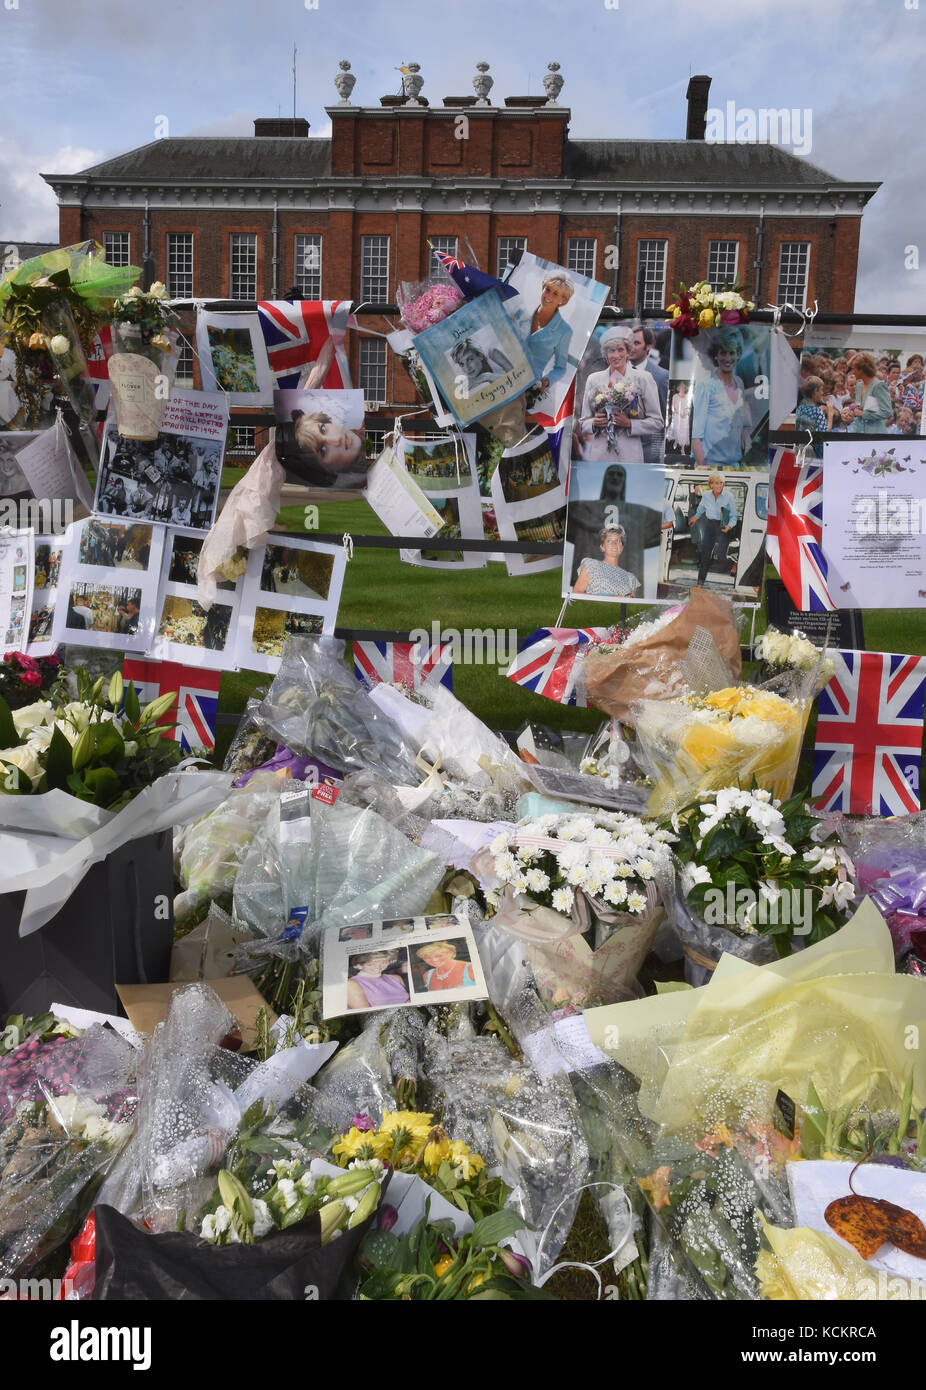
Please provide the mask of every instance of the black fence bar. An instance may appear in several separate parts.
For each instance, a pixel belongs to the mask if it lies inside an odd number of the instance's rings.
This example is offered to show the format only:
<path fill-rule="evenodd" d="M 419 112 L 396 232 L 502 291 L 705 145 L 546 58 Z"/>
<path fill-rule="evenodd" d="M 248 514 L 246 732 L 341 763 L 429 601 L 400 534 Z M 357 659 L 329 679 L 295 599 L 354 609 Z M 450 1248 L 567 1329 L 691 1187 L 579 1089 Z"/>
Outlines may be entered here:
<path fill-rule="evenodd" d="M 892 314 L 861 314 L 818 311 L 814 316 L 805 315 L 804 319 L 809 325 L 854 326 L 926 327 L 926 315 Z M 199 305 L 209 312 L 257 312 L 257 301 L 227 300 L 177 300 L 170 303 L 175 310 L 192 310 Z M 602 319 L 665 319 L 665 311 L 647 310 L 640 311 L 619 306 L 605 306 L 599 311 Z M 401 313 L 397 304 L 388 302 L 361 302 L 353 312 L 372 317 L 396 317 Z M 750 322 L 773 323 L 776 316 L 771 310 L 757 309 L 749 314 Z M 801 322 L 802 316 L 799 311 L 782 310 L 781 322 L 791 325 Z"/>
<path fill-rule="evenodd" d="M 388 535 L 355 535 L 349 531 L 352 543 L 358 548 L 379 548 L 416 550 L 433 549 L 450 551 L 465 550 L 476 552 L 506 552 L 551 555 L 561 555 L 564 541 L 509 541 L 505 540 L 449 538 L 413 536 L 399 537 Z M 312 540 L 328 544 L 341 544 L 345 533 L 322 533 L 299 530 L 284 533 L 274 532 L 304 538 L 307 533 Z"/>

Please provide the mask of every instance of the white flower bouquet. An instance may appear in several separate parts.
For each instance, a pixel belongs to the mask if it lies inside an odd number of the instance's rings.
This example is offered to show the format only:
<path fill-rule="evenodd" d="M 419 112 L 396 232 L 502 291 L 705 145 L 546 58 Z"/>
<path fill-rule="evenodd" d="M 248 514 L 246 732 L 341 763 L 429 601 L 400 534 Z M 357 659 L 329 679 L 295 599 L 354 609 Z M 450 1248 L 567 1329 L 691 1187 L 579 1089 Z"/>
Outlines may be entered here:
<path fill-rule="evenodd" d="M 763 663 L 765 676 L 772 677 L 791 670 L 814 675 L 815 694 L 820 692 L 833 676 L 835 668 L 834 662 L 809 640 L 803 632 L 796 630 L 789 634 L 782 632 L 774 627 L 769 627 L 756 642 L 754 652 L 757 659 Z"/>
<path fill-rule="evenodd" d="M 474 862 L 486 889 L 486 898 L 496 924 L 524 939 L 541 995 L 549 1001 L 579 1004 L 611 1002 L 632 987 L 663 915 L 663 889 L 671 879 L 669 846 L 673 833 L 625 812 L 608 812 L 589 808 L 587 813 L 547 815 L 520 823 L 498 836 Z"/>

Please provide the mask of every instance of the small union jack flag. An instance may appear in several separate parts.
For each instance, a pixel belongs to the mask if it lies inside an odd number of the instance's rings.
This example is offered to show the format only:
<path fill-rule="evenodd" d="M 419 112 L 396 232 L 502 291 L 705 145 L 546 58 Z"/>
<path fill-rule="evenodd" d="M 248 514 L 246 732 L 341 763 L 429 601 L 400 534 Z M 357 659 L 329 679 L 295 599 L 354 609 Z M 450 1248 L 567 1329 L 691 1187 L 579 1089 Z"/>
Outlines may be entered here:
<path fill-rule="evenodd" d="M 123 677 L 126 682 L 133 681 L 142 706 L 171 690 L 178 692 L 178 700 L 159 722 L 178 726 L 169 732 L 169 736 L 180 741 L 184 750 L 188 752 L 199 749 L 210 751 L 214 748 L 221 672 L 187 667 L 182 664 L 137 658 L 125 658 L 123 665 Z"/>
<path fill-rule="evenodd" d="M 819 696 L 812 793 L 817 808 L 855 814 L 883 815 L 906 814 L 919 811 L 920 760 L 926 693 L 926 657 L 842 650 L 833 654 L 837 671 Z"/>
<path fill-rule="evenodd" d="M 258 316 L 276 389 L 297 389 L 305 368 L 317 361 L 326 342 L 332 338 L 335 348 L 331 364 L 322 384 L 325 389 L 346 389 L 350 387 L 350 374 L 344 346 L 344 337 L 352 305 L 350 301 L 263 301 L 258 303 Z"/>
<path fill-rule="evenodd" d="M 576 673 L 575 664 L 578 656 L 589 646 L 606 640 L 610 629 L 604 628 L 571 629 L 555 628 L 538 630 L 528 638 L 506 674 L 508 679 L 540 695 L 565 705 L 586 707 L 588 701 L 576 690 Z"/>
<path fill-rule="evenodd" d="M 799 463 L 794 450 L 778 449 L 772 461 L 767 528 L 767 554 L 778 571 L 793 602 L 801 611 L 832 611 L 837 607 L 830 594 L 827 580 L 828 566 L 822 549 L 823 467 L 820 463 Z"/>
<path fill-rule="evenodd" d="M 452 690 L 452 675 L 451 648 L 447 645 L 429 645 L 424 651 L 421 661 L 415 661 L 414 644 L 399 642 L 377 642 L 355 641 L 353 645 L 355 676 L 369 688 L 381 682 L 418 691 L 441 684 Z"/>

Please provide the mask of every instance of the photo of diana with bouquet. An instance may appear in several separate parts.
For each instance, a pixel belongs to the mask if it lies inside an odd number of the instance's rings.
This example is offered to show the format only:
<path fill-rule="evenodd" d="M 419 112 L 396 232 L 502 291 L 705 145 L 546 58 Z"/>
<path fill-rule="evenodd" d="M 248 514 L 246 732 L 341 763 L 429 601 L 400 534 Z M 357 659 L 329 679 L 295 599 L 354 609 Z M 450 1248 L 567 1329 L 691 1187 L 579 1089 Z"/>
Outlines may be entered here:
<path fill-rule="evenodd" d="M 644 462 L 644 441 L 657 440 L 661 444 L 664 434 L 664 424 L 656 381 L 648 371 L 630 365 L 629 355 L 633 342 L 633 333 L 629 326 L 617 325 L 595 332 L 580 365 L 577 387 L 577 399 L 582 401 L 575 421 L 573 454 L 575 458 L 598 462 Z M 597 364 L 603 360 L 605 365 L 599 370 Z"/>

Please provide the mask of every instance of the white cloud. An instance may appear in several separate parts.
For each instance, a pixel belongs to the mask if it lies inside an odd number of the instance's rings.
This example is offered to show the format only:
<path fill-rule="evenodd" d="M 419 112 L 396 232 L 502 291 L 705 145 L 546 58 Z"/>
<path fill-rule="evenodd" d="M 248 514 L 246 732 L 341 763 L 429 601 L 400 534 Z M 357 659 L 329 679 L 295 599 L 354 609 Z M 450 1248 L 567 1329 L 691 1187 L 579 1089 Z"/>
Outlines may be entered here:
<path fill-rule="evenodd" d="M 0 137 L 0 224 L 5 239 L 58 241 L 58 210 L 54 193 L 41 177 L 41 173 L 73 173 L 99 162 L 106 156 L 104 151 L 85 147 L 65 145 L 50 153 L 24 150 L 18 142 Z"/>

